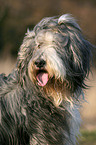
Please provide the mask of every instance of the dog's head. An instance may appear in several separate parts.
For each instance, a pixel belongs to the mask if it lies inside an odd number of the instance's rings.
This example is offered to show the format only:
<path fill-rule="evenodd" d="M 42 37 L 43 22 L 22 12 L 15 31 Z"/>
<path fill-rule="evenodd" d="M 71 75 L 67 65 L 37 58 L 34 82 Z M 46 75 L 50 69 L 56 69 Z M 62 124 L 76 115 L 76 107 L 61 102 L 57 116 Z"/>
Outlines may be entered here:
<path fill-rule="evenodd" d="M 19 55 L 19 66 L 21 70 L 21 72 L 28 71 L 28 75 L 32 82 L 36 85 L 40 87 L 47 88 L 47 90 L 51 89 L 52 87 L 52 92 L 59 90 L 64 93 L 67 89 L 67 93 L 70 92 L 71 94 L 75 92 L 80 92 L 83 87 L 85 87 L 84 81 L 89 71 L 90 65 L 91 47 L 92 47 L 90 43 L 84 39 L 81 33 L 81 29 L 80 28 L 74 19 L 69 14 L 65 14 L 60 17 L 51 17 L 42 19 L 34 28 L 32 31 L 28 31 L 25 38 L 20 50 Z"/>

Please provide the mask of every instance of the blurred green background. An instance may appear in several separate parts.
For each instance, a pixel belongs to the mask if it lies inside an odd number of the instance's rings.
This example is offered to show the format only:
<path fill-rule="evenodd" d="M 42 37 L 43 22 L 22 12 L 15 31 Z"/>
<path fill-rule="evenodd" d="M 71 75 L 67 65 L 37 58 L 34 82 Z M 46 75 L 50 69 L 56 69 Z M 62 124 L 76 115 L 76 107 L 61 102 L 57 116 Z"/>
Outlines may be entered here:
<path fill-rule="evenodd" d="M 24 37 L 24 35 L 27 31 L 28 27 L 31 31 L 35 25 L 44 17 L 50 16 L 61 15 L 65 13 L 71 13 L 77 20 L 81 28 L 86 39 L 92 43 L 92 44 L 96 45 L 96 0 L 0 0 L 0 73 L 4 72 L 4 73 L 8 74 L 15 66 L 17 54 Z M 81 127 L 81 132 L 83 135 L 80 139 L 80 144 L 85 145 L 96 145 L 96 93 L 96 68 L 95 70 L 96 62 L 96 51 L 94 48 L 93 50 L 93 54 L 94 68 L 92 68 L 93 73 L 89 75 L 89 80 L 87 80 L 87 85 L 91 86 L 89 90 L 85 91 L 85 96 L 88 103 L 84 103 L 82 110 L 81 108 L 81 113 L 83 121 Z"/>

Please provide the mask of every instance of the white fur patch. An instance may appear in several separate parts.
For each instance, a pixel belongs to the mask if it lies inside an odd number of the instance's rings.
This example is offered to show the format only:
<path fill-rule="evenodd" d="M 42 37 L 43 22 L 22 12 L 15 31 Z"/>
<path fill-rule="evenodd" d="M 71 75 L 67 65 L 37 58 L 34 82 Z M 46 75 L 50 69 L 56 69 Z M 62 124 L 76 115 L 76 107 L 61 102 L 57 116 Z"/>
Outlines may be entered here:
<path fill-rule="evenodd" d="M 68 22 L 69 20 L 73 20 L 72 16 L 71 18 L 69 14 L 65 14 L 61 16 L 60 16 L 58 20 L 58 24 L 65 23 L 63 22 Z"/>
<path fill-rule="evenodd" d="M 49 65 L 50 65 L 50 67 L 53 71 L 56 77 L 56 78 L 60 78 L 64 79 L 64 78 L 66 75 L 66 70 L 64 66 L 62 61 L 56 52 L 54 48 L 53 49 L 51 45 L 50 48 L 46 49 L 45 53 L 46 57 L 47 60 Z"/>
<path fill-rule="evenodd" d="M 52 43 L 53 39 L 54 39 L 53 34 L 49 31 L 46 32 L 42 31 L 36 36 L 36 40 L 37 44 L 44 43 Z"/>

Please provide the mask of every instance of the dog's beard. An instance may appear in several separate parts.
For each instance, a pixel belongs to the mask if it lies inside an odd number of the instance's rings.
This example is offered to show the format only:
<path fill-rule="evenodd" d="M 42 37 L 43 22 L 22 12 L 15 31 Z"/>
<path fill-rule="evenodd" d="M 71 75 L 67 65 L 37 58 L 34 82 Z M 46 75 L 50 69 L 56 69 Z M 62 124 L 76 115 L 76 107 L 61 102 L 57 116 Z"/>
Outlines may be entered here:
<path fill-rule="evenodd" d="M 31 60 L 30 60 L 28 68 L 29 76 L 31 80 L 39 89 L 39 91 L 43 91 L 41 92 L 45 94 L 44 96 L 46 97 L 47 95 L 47 99 L 51 100 L 56 107 L 60 105 L 66 94 L 67 90 L 68 82 L 67 84 L 65 79 L 66 73 L 65 66 L 63 65 L 63 61 L 61 59 L 58 55 L 55 49 L 53 48 L 48 48 L 48 45 L 47 48 L 42 48 L 39 50 L 35 51 L 35 53 Z M 38 61 L 42 59 L 40 58 L 44 59 L 45 63 L 45 65 L 41 67 L 41 64 L 38 64 L 38 63 L 42 63 Z M 37 67 L 37 63 L 38 65 Z"/>

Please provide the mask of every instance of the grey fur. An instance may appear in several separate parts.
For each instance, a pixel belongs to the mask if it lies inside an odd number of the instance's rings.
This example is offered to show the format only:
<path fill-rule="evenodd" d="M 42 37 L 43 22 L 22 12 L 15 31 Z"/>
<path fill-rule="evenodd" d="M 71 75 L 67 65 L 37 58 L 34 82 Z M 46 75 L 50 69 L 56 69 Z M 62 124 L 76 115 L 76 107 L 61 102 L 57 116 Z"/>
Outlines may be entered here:
<path fill-rule="evenodd" d="M 92 45 L 88 41 L 83 38 L 80 28 L 74 19 L 69 14 L 65 14 L 60 17 L 53 17 L 45 18 L 36 25 L 32 31 L 27 32 L 19 51 L 17 61 L 16 69 L 10 74 L 7 77 L 3 74 L 0 75 L 0 132 L 0 145 L 64 145 L 76 145 L 76 138 L 79 134 L 80 120 L 81 122 L 80 116 L 79 109 L 82 103 L 83 97 L 83 89 L 87 87 L 84 82 L 87 77 L 89 73 L 90 68 L 91 52 Z M 37 79 L 38 75 L 42 82 L 40 82 L 39 83 Z M 44 82 L 44 75 L 45 75 L 46 82 Z M 40 76 L 40 73 L 43 74 L 43 76 Z M 40 83 L 44 85 L 40 86 Z"/>

